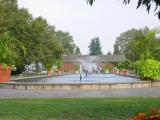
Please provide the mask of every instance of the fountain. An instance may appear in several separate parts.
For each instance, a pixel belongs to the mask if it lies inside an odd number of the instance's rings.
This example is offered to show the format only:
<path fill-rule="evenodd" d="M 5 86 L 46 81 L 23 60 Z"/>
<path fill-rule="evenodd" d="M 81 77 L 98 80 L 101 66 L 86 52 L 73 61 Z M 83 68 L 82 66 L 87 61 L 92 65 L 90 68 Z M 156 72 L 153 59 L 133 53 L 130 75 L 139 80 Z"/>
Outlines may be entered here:
<path fill-rule="evenodd" d="M 100 68 L 99 68 L 97 63 L 94 63 L 95 59 L 98 59 L 94 57 L 94 58 L 87 59 L 86 61 L 79 59 L 80 67 L 80 82 L 82 79 L 82 74 L 85 73 L 85 77 L 88 77 L 88 73 L 91 74 L 95 73 L 99 73 L 100 75 L 101 71 L 100 73 Z"/>
<path fill-rule="evenodd" d="M 86 90 L 92 90 L 97 89 L 95 90 L 104 89 L 110 89 L 122 86 L 122 88 L 131 88 L 135 84 L 139 84 L 139 78 L 123 76 L 112 74 L 101 74 L 101 69 L 99 66 L 99 62 L 97 57 L 96 56 L 92 56 L 87 59 L 83 60 L 82 59 L 78 59 L 78 61 L 80 64 L 80 74 L 71 74 L 67 75 L 50 77 L 36 78 L 24 80 L 13 81 L 3 84 L 7 84 L 7 88 L 27 89 L 43 89 L 62 90 L 75 90 L 79 89 Z"/>

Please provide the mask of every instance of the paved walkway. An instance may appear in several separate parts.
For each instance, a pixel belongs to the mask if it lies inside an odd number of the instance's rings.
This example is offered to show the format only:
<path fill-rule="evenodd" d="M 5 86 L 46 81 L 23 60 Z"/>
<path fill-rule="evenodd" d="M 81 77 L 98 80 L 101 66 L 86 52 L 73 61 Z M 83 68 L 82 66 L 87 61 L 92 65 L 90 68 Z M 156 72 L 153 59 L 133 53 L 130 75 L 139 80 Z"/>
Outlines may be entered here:
<path fill-rule="evenodd" d="M 0 99 L 7 98 L 72 98 L 91 97 L 121 97 L 138 96 L 142 96 L 151 97 L 160 96 L 160 88 L 142 88 L 138 89 L 123 89 L 105 90 L 84 90 L 66 91 L 60 91 L 42 90 L 24 90 L 6 89 L 0 89 Z"/>

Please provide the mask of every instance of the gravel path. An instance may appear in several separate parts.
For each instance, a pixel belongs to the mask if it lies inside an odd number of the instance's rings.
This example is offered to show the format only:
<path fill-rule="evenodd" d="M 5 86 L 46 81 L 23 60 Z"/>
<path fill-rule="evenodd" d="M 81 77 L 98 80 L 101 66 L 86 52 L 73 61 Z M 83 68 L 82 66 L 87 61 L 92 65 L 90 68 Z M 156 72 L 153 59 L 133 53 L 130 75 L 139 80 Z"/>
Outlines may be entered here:
<path fill-rule="evenodd" d="M 66 91 L 62 91 L 44 90 L 24 90 L 6 89 L 0 89 L 0 99 L 9 98 L 74 98 L 91 97 L 121 97 L 138 96 L 142 96 L 151 97 L 160 96 L 160 88 L 142 88 L 138 89 L 123 89 L 105 90 L 82 90 Z"/>

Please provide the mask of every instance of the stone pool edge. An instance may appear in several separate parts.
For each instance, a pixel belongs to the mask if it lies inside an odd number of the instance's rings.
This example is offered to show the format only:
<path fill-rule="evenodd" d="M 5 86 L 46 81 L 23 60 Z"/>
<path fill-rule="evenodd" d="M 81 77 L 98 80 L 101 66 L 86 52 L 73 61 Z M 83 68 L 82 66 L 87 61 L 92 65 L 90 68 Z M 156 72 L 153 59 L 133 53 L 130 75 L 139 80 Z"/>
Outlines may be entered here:
<path fill-rule="evenodd" d="M 135 88 L 145 88 L 156 87 L 160 87 L 160 81 L 136 81 L 138 82 L 126 83 L 63 83 L 47 84 L 35 83 L 0 83 L 0 88 L 7 89 L 13 89 L 30 90 L 101 90 L 114 89 L 118 89 Z"/>

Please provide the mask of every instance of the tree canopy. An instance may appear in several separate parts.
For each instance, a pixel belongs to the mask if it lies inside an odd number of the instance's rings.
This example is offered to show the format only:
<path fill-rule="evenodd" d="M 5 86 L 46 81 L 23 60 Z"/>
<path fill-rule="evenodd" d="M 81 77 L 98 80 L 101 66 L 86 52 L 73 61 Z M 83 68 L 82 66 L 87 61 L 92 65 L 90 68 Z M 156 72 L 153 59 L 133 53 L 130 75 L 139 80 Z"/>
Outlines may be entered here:
<path fill-rule="evenodd" d="M 63 53 L 67 55 L 75 54 L 74 53 L 74 49 L 75 51 L 76 46 L 74 42 L 73 37 L 69 34 L 71 33 L 65 32 L 58 30 L 56 33 L 56 37 L 59 41 L 63 47 L 64 49 Z"/>
<path fill-rule="evenodd" d="M 137 3 L 137 9 L 141 6 L 145 6 L 146 8 L 146 10 L 149 14 L 151 7 L 155 7 L 154 10 L 155 14 L 157 14 L 159 19 L 160 19 L 160 0 L 138 0 Z M 86 0 L 88 4 L 89 3 L 91 6 L 95 0 Z M 124 5 L 125 4 L 128 4 L 132 1 L 130 0 L 123 0 Z"/>
<path fill-rule="evenodd" d="M 22 49 L 16 50 L 18 49 L 13 49 L 18 54 L 19 63 L 15 63 L 15 65 L 19 65 L 20 64 L 24 66 L 25 65 L 30 64 L 34 62 L 40 62 L 44 64 L 53 64 L 57 61 L 60 60 L 62 55 L 65 54 L 74 54 L 76 46 L 74 42 L 73 37 L 68 32 L 64 32 L 60 30 L 56 31 L 55 26 L 48 24 L 47 20 L 41 17 L 34 18 L 33 19 L 32 14 L 29 13 L 27 9 L 18 7 L 17 0 L 0 0 L 0 34 L 1 38 L 0 41 L 0 45 L 3 41 L 2 42 L 3 37 L 6 41 L 6 42 L 14 38 L 15 39 L 25 48 L 25 56 Z M 4 46 L 0 46 L 0 50 L 2 50 Z M 8 37 L 12 37 L 10 39 Z M 10 34 L 5 34 L 8 33 Z M 6 38 L 7 35 L 7 39 Z"/>
<path fill-rule="evenodd" d="M 143 29 L 132 29 L 125 32 L 121 34 L 120 35 L 116 40 L 114 46 L 114 54 L 125 54 L 125 55 L 129 60 L 133 61 L 140 60 L 153 59 L 160 60 L 160 55 L 159 57 L 160 49 L 160 42 L 159 38 L 156 38 L 156 34 L 160 32 L 159 31 L 158 29 L 149 30 L 147 27 Z"/>

